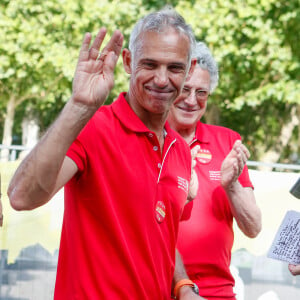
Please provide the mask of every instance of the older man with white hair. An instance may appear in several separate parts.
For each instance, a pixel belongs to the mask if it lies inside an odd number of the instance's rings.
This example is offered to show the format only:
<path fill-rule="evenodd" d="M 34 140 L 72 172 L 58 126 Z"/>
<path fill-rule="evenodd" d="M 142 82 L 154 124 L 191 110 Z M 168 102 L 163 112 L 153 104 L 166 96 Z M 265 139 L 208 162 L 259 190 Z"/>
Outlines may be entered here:
<path fill-rule="evenodd" d="M 231 251 L 234 239 L 233 230 L 233 217 L 237 222 L 239 228 L 249 237 L 254 238 L 261 231 L 261 213 L 256 203 L 246 163 L 250 153 L 242 143 L 240 135 L 236 132 L 224 127 L 206 124 L 201 121 L 206 111 L 209 96 L 218 85 L 218 66 L 206 44 L 200 42 L 195 49 L 194 57 L 198 60 L 194 72 L 184 85 L 182 93 L 174 102 L 170 110 L 168 119 L 170 126 L 183 137 L 192 150 L 197 144 L 201 148 L 196 158 L 196 165 L 195 170 L 198 176 L 199 186 L 197 196 L 193 201 L 186 205 L 183 217 L 187 221 L 182 221 L 180 225 L 178 242 L 177 246 L 188 276 L 191 280 L 184 279 L 177 282 L 174 291 L 175 296 L 184 288 L 186 293 L 191 293 L 195 290 L 194 283 L 198 286 L 200 295 L 206 299 L 223 300 L 231 300 L 236 299 L 233 291 L 234 279 L 230 271 Z M 178 255 L 175 277 L 182 279 L 185 271 Z"/>

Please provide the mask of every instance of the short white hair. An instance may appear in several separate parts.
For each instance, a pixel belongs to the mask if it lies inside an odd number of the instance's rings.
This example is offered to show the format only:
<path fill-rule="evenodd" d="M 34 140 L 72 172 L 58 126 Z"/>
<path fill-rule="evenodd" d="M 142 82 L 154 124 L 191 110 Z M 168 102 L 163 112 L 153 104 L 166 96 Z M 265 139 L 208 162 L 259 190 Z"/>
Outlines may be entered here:
<path fill-rule="evenodd" d="M 175 11 L 171 6 L 167 5 L 162 9 L 158 11 L 149 14 L 144 17 L 138 21 L 134 27 L 130 36 L 129 45 L 129 49 L 131 53 L 132 63 L 134 66 L 136 55 L 141 46 L 141 41 L 140 36 L 145 32 L 151 31 L 161 33 L 168 28 L 173 28 L 178 32 L 183 34 L 187 36 L 190 42 L 189 48 L 188 59 L 189 66 L 191 62 L 192 53 L 196 43 L 193 31 L 190 25 L 187 24 L 182 16 Z"/>
<path fill-rule="evenodd" d="M 218 65 L 213 56 L 211 52 L 207 46 L 204 42 L 197 42 L 193 50 L 192 58 L 196 58 L 198 66 L 208 71 L 210 76 L 210 93 L 212 93 L 218 85 L 219 77 Z"/>

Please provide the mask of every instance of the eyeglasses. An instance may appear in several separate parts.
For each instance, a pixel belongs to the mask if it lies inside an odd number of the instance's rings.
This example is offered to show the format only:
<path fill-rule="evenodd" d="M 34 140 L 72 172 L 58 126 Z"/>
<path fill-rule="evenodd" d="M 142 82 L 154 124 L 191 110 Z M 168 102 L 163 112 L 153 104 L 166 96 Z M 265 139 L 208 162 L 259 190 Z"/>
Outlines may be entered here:
<path fill-rule="evenodd" d="M 184 97 L 189 97 L 194 90 L 195 95 L 198 100 L 207 100 L 207 99 L 209 96 L 209 92 L 206 90 L 201 89 L 197 89 L 197 90 L 186 87 L 183 87 L 182 91 L 182 95 L 186 96 Z"/>

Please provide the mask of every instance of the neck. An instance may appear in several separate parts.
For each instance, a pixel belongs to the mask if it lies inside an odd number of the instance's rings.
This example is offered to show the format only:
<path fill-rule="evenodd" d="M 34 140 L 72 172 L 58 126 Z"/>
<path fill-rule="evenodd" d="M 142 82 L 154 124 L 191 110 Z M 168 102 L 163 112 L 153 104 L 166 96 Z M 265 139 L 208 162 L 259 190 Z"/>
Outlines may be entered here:
<path fill-rule="evenodd" d="M 130 92 L 128 92 L 125 98 L 127 98 L 126 99 L 128 103 L 135 113 L 148 129 L 152 131 L 156 134 L 158 138 L 163 135 L 164 127 L 168 115 L 168 111 L 166 111 L 162 113 L 155 113 L 145 109 L 145 108 L 139 105 L 134 105 L 134 103 L 138 101 L 133 101 L 130 96 Z"/>
<path fill-rule="evenodd" d="M 171 128 L 179 133 L 184 140 L 189 144 L 193 139 L 195 135 L 196 128 L 195 127 L 187 128 L 182 128 L 175 126 L 174 126 L 170 123 Z"/>
<path fill-rule="evenodd" d="M 165 139 L 165 132 L 164 128 L 162 132 L 159 136 L 158 134 L 157 136 L 159 143 L 161 151 L 161 153 L 163 152 L 163 148 Z"/>

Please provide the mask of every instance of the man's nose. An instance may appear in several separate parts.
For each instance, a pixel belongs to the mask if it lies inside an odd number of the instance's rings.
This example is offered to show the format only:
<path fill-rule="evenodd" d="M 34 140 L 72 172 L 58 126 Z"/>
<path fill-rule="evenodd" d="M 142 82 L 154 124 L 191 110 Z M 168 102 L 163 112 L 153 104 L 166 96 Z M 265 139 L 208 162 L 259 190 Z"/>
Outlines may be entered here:
<path fill-rule="evenodd" d="M 154 82 L 157 86 L 162 87 L 166 86 L 168 82 L 168 72 L 166 68 L 162 67 L 156 70 L 154 78 Z"/>
<path fill-rule="evenodd" d="M 197 103 L 197 99 L 196 94 L 194 90 L 191 90 L 188 96 L 188 97 L 185 98 L 185 102 L 190 105 L 195 105 Z"/>

